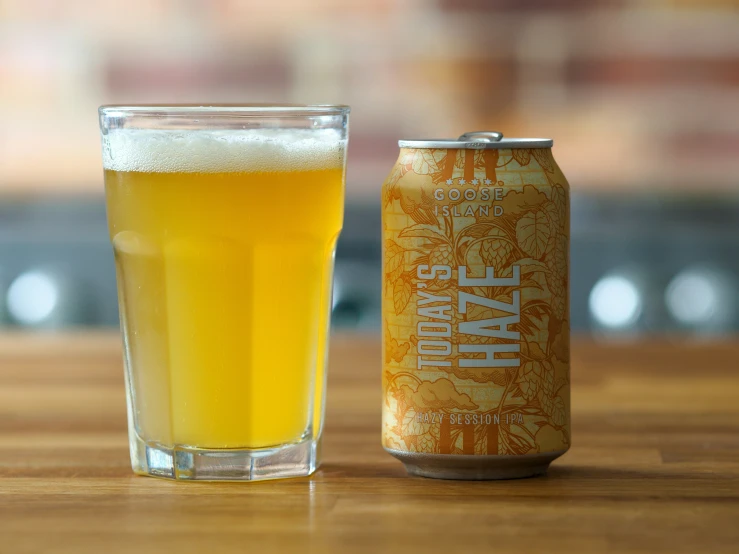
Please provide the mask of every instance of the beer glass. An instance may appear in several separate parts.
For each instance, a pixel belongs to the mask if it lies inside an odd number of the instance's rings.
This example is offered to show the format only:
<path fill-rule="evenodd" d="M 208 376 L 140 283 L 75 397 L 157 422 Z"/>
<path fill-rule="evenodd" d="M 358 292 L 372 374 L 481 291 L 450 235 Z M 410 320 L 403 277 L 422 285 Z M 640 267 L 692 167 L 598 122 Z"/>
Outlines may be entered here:
<path fill-rule="evenodd" d="M 104 106 L 99 109 L 109 230 L 115 255 L 126 382 L 130 452 L 135 473 L 186 480 L 252 480 L 310 475 L 319 463 L 319 444 L 323 421 L 334 252 L 343 221 L 345 162 L 349 108 L 344 106 Z"/>

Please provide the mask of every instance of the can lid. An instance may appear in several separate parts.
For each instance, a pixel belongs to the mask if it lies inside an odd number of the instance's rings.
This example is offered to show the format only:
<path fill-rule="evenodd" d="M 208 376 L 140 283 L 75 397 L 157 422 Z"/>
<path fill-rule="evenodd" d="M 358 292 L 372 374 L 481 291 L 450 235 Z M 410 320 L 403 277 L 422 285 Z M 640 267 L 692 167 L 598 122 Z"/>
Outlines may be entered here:
<path fill-rule="evenodd" d="M 506 149 L 529 148 L 551 148 L 554 140 L 543 138 L 504 138 L 502 133 L 491 131 L 466 132 L 457 139 L 405 139 L 397 141 L 400 148 L 448 148 L 471 149 Z"/>

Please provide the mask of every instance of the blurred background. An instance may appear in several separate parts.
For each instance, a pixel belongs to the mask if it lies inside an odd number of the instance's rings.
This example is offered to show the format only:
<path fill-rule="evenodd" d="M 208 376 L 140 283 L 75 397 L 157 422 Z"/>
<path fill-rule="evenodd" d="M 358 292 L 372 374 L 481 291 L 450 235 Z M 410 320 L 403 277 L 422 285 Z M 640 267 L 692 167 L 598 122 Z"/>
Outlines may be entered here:
<path fill-rule="evenodd" d="M 82 0 L 0 0 L 0 328 L 117 327 L 114 266 L 105 223 L 97 109 L 103 103 L 246 102 L 346 103 L 352 106 L 346 227 L 338 249 L 335 325 L 378 333 L 380 326 L 379 189 L 396 158 L 398 138 L 454 137 L 468 130 L 498 130 L 509 136 L 554 137 L 554 154 L 572 186 L 572 328 L 580 332 L 620 338 L 659 333 L 702 337 L 739 331 L 739 28 L 738 2 L 730 0 L 380 0 L 369 1 L 305 0 L 136 0 L 97 2 Z"/>

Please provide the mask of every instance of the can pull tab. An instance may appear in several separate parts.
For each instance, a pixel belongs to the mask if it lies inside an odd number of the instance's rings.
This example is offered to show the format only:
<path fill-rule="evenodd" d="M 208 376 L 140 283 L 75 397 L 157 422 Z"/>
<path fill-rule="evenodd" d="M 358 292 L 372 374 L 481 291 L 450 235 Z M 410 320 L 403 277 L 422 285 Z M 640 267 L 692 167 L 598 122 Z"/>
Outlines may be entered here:
<path fill-rule="evenodd" d="M 491 131 L 479 131 L 475 132 L 468 132 L 461 135 L 458 140 L 461 141 L 469 141 L 492 142 L 498 142 L 503 138 L 503 134 L 499 132 Z"/>

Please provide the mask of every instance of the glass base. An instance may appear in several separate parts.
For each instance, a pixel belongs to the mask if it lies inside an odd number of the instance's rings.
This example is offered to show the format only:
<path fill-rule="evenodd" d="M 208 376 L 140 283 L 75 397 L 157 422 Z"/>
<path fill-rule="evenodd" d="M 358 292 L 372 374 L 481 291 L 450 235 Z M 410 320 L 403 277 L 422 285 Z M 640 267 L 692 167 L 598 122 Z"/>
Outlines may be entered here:
<path fill-rule="evenodd" d="M 223 481 L 249 481 L 308 476 L 316 470 L 319 464 L 319 441 L 312 438 L 282 446 L 260 449 L 230 449 L 212 450 L 187 447 L 179 447 L 169 448 L 158 445 L 147 444 L 134 434 L 130 444 L 132 468 L 136 474 L 180 480 Z"/>

